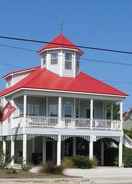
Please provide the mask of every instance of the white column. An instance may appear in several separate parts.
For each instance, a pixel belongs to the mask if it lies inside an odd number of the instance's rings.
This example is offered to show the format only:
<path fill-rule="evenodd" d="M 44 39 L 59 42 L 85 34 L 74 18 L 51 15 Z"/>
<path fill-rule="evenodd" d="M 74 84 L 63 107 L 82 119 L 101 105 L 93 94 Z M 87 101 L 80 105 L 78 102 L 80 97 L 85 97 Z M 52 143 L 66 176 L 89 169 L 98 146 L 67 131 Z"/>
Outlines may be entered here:
<path fill-rule="evenodd" d="M 27 135 L 25 133 L 23 136 L 23 164 L 25 165 L 27 162 Z"/>
<path fill-rule="evenodd" d="M 90 136 L 89 149 L 89 159 L 91 159 L 92 161 L 93 157 L 93 136 Z"/>
<path fill-rule="evenodd" d="M 76 137 L 73 137 L 73 156 L 76 156 Z"/>
<path fill-rule="evenodd" d="M 77 63 L 76 57 L 76 53 L 74 52 L 72 59 L 73 57 L 72 61 L 73 59 L 73 76 L 76 77 L 76 61 Z"/>
<path fill-rule="evenodd" d="M 76 98 L 74 98 L 73 105 L 73 116 L 74 118 L 73 123 L 73 127 L 76 127 Z"/>
<path fill-rule="evenodd" d="M 58 122 L 59 120 L 58 126 L 61 127 L 62 125 L 62 97 L 60 95 L 58 98 Z"/>
<path fill-rule="evenodd" d="M 2 144 L 3 150 L 4 160 L 5 162 L 6 156 L 6 141 L 4 137 L 3 136 Z"/>
<path fill-rule="evenodd" d="M 123 123 L 123 102 L 121 100 L 120 105 L 120 121 L 121 125 L 120 123 L 120 128 L 122 131 Z"/>
<path fill-rule="evenodd" d="M 64 54 L 62 49 L 59 53 L 59 62 L 60 68 L 59 69 L 59 73 L 62 78 L 63 75 L 63 70 L 64 66 L 63 68 L 64 64 Z"/>
<path fill-rule="evenodd" d="M 46 117 L 50 116 L 48 114 L 48 96 L 46 96 Z"/>
<path fill-rule="evenodd" d="M 57 166 L 60 166 L 61 164 L 61 135 L 59 133 L 57 143 Z"/>
<path fill-rule="evenodd" d="M 43 160 L 43 164 L 47 163 L 46 162 L 46 137 L 43 137 L 43 158 L 42 156 Z"/>
<path fill-rule="evenodd" d="M 24 95 L 24 100 L 23 104 L 24 108 L 23 113 L 24 118 L 23 127 L 23 164 L 26 164 L 27 160 L 27 136 L 25 130 L 26 132 L 25 126 L 26 128 L 26 121 L 27 107 L 27 95 Z"/>
<path fill-rule="evenodd" d="M 113 102 L 111 105 L 111 129 L 113 129 Z"/>
<path fill-rule="evenodd" d="M 15 152 L 15 145 L 14 138 L 15 137 L 11 136 L 11 166 L 15 165 L 14 164 L 14 160 Z"/>
<path fill-rule="evenodd" d="M 101 166 L 104 166 L 104 143 L 105 142 L 101 141 Z"/>
<path fill-rule="evenodd" d="M 23 127 L 23 132 L 24 134 L 26 125 L 26 121 L 27 107 L 27 95 L 24 95 L 23 108 L 23 114 L 24 120 L 23 124 L 24 122 Z"/>
<path fill-rule="evenodd" d="M 119 167 L 122 167 L 123 165 L 122 161 L 123 147 L 123 136 L 121 136 L 119 142 Z"/>
<path fill-rule="evenodd" d="M 93 124 L 93 99 L 91 99 L 90 102 L 90 127 L 92 130 Z"/>

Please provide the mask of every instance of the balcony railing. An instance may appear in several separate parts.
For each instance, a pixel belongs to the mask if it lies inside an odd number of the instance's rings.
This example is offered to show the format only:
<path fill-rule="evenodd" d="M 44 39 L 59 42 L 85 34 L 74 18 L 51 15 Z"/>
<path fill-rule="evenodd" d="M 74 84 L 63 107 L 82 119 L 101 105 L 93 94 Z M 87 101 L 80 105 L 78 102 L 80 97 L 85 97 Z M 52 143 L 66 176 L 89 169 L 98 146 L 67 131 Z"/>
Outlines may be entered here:
<path fill-rule="evenodd" d="M 81 118 L 65 118 L 59 119 L 58 117 L 54 117 L 36 116 L 27 116 L 25 120 L 24 117 L 16 118 L 14 118 L 12 122 L 12 126 L 10 127 L 14 128 L 18 126 L 19 123 L 21 128 L 23 125 L 23 124 L 28 128 L 73 128 L 88 129 L 93 128 L 91 129 L 107 130 L 105 129 L 114 130 L 119 130 L 121 127 L 121 123 L 119 120 L 115 120 L 99 119 L 94 119 L 92 122 L 92 126 L 90 126 L 91 121 L 89 120 L 91 119 Z"/>

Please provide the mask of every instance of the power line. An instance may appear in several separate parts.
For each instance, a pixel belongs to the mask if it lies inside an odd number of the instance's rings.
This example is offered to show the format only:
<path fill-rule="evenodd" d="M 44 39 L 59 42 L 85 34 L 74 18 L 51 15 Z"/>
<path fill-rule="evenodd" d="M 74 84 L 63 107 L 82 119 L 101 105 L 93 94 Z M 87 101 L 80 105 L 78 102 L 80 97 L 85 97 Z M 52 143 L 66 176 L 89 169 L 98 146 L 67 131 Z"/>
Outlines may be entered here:
<path fill-rule="evenodd" d="M 132 64 L 128 63 L 121 62 L 109 61 L 97 59 L 87 58 L 82 58 L 83 60 L 90 61 L 98 63 L 100 63 L 100 62 L 105 64 L 109 64 L 120 65 L 125 66 L 132 67 Z"/>
<path fill-rule="evenodd" d="M 132 54 L 132 51 L 120 50 L 111 49 L 96 47 L 87 46 L 81 45 L 77 45 L 77 47 L 85 49 L 95 50 L 99 51 L 108 52 L 116 53 L 127 54 Z M 33 39 L 22 38 L 18 37 L 12 37 L 8 36 L 0 35 L 0 39 L 14 40 L 17 41 L 29 42 L 36 43 L 43 43 L 47 44 L 51 42 L 48 41 L 45 41 Z M 66 44 L 52 43 L 53 45 L 57 45 L 70 47 L 71 46 L 70 44 Z"/>
<path fill-rule="evenodd" d="M 112 64 L 116 65 L 129 66 L 130 66 L 131 68 L 132 64 L 128 63 L 120 62 L 112 61 L 108 61 L 100 59 L 87 58 L 83 57 L 82 56 L 82 60 L 90 61 L 98 63 L 101 63 L 99 62 L 106 64 Z M 13 49 L 23 50 L 29 52 L 35 53 L 38 51 L 34 49 L 31 49 L 23 47 L 13 46 L 5 44 L 1 43 L 3 44 L 0 43 L 0 47 L 5 47 Z M 18 65 L 17 67 L 19 67 Z"/>
<path fill-rule="evenodd" d="M 32 52 L 36 53 L 37 51 L 34 49 L 25 48 L 23 47 L 13 46 L 6 44 L 0 43 L 0 47 L 5 47 L 15 49 L 22 50 L 30 52 Z"/>

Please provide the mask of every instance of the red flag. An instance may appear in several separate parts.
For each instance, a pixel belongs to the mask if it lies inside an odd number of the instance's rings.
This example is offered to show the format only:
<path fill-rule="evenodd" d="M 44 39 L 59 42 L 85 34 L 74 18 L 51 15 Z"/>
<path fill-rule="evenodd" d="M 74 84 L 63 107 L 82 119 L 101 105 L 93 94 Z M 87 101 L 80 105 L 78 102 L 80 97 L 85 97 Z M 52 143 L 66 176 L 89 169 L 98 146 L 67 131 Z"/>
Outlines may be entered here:
<path fill-rule="evenodd" d="M 3 109 L 2 114 L 1 122 L 2 122 L 8 119 L 11 115 L 16 109 L 13 105 L 12 107 L 12 104 L 9 102 L 8 102 Z"/>

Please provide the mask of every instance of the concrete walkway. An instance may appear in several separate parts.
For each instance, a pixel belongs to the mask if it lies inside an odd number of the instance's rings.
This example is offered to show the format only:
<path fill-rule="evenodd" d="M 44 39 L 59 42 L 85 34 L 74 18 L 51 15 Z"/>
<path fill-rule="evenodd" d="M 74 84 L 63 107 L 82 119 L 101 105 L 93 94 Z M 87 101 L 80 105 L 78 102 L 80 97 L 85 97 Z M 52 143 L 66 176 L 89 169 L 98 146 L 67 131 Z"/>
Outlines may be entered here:
<path fill-rule="evenodd" d="M 79 178 L 24 178 L 26 179 L 22 178 L 7 178 L 9 179 L 3 178 L 4 179 L 0 178 L 0 184 L 23 184 L 21 183 L 28 184 L 79 184 L 81 183 Z"/>
<path fill-rule="evenodd" d="M 99 167 L 95 169 L 68 169 L 64 170 L 64 174 L 67 176 L 78 177 L 82 177 L 82 181 L 81 183 L 87 184 L 90 179 L 90 182 L 88 183 L 95 184 L 128 184 L 132 184 L 132 168 L 125 168 L 107 167 Z"/>

